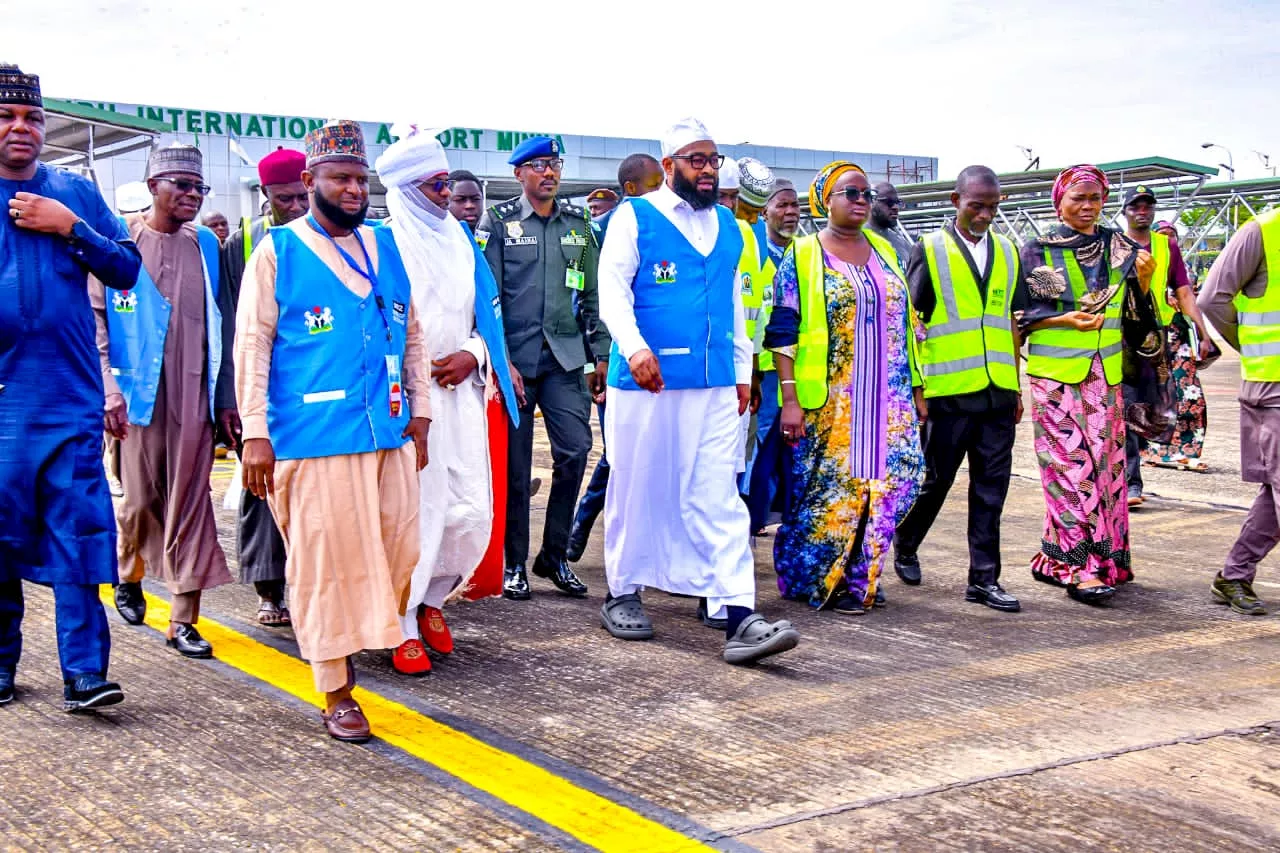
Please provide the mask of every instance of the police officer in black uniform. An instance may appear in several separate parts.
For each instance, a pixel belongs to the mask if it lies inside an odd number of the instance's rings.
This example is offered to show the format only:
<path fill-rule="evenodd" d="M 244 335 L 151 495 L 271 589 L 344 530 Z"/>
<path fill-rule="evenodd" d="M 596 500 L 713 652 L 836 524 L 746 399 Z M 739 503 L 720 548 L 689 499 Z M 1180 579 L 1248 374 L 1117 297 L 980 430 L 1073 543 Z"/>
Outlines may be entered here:
<path fill-rule="evenodd" d="M 556 198 L 563 166 L 559 140 L 541 135 L 522 142 L 509 160 L 523 189 L 522 195 L 488 209 L 479 222 L 476 235 L 496 279 L 500 295 L 508 349 L 519 394 L 523 381 L 520 427 L 512 434 L 508 449 L 508 491 L 504 596 L 519 601 L 531 597 L 526 568 L 529 553 L 530 481 L 535 406 L 541 410 L 553 453 L 553 471 L 541 549 L 532 566 L 535 575 L 550 579 L 563 594 L 585 597 L 587 589 L 571 570 L 565 558 L 572 516 L 592 443 L 589 394 L 603 389 L 611 340 L 598 315 L 597 268 L 599 248 L 583 209 Z M 575 295 L 581 316 L 575 316 Z M 584 370 L 594 363 L 594 373 Z"/>

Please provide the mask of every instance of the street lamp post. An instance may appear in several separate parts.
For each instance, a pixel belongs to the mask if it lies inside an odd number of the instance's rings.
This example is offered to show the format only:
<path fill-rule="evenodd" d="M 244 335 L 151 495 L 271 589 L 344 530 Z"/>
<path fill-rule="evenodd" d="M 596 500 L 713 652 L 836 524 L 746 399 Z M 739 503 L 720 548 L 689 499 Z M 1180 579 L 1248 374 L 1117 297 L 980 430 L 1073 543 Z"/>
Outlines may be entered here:
<path fill-rule="evenodd" d="M 1235 172 L 1233 164 L 1233 157 L 1231 151 L 1225 146 L 1210 142 L 1202 143 L 1202 149 L 1220 148 L 1226 153 L 1228 162 L 1224 164 L 1220 163 L 1221 167 L 1226 168 L 1232 181 L 1235 181 Z"/>

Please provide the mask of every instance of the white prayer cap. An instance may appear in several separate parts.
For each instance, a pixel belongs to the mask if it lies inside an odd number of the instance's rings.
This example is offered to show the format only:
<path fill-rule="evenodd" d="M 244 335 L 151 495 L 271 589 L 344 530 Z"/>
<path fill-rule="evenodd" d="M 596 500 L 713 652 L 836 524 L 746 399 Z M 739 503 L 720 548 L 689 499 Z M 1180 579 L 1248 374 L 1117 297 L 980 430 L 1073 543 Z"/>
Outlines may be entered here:
<path fill-rule="evenodd" d="M 662 157 L 669 157 L 685 147 L 696 142 L 713 140 L 711 135 L 701 121 L 693 117 L 687 117 L 677 122 L 666 131 L 661 140 Z"/>
<path fill-rule="evenodd" d="M 152 197 L 146 183 L 142 182 L 132 182 L 122 184 L 115 189 L 115 205 L 118 213 L 125 214 L 143 211 L 152 205 Z"/>
<path fill-rule="evenodd" d="M 736 190 L 740 189 L 740 184 L 739 175 L 740 171 L 738 162 L 730 157 L 726 156 L 722 165 L 719 171 L 719 190 Z"/>
<path fill-rule="evenodd" d="M 409 133 L 387 148 L 376 160 L 375 169 L 383 185 L 389 187 L 403 187 L 433 175 L 449 171 L 449 164 L 443 147 L 432 131 L 414 127 Z"/>

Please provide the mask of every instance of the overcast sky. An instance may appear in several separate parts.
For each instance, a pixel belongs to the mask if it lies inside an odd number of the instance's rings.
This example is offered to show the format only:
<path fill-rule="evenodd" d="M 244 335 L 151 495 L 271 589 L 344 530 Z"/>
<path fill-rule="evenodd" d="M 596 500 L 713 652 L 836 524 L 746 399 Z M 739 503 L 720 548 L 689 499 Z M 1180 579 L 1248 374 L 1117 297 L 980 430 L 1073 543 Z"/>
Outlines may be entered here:
<path fill-rule="evenodd" d="M 891 0 L 876 4 L 801 0 L 772 4 L 654 0 L 647 2 L 532 3 L 489 0 L 336 3 L 330 0 L 149 3 L 0 0 L 0 57 L 41 75 L 46 96 L 221 110 L 582 134 L 657 137 L 676 117 L 700 115 L 721 141 L 938 156 L 944 177 L 975 161 L 1006 172 L 1026 165 L 1018 145 L 1033 147 L 1045 167 L 1158 155 L 1214 165 L 1226 155 L 1199 147 L 1208 140 L 1231 148 L 1238 178 L 1266 175 L 1255 150 L 1280 157 L 1280 2 L 1166 0 L 1162 3 L 1062 2 Z"/>

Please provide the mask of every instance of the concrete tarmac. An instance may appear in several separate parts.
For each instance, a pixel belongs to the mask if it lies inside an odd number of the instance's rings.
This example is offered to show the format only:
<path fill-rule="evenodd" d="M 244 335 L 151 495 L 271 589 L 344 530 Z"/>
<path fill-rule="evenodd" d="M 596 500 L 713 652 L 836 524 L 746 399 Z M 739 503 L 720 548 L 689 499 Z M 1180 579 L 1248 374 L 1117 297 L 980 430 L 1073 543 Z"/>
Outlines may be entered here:
<path fill-rule="evenodd" d="M 1208 587 L 1238 529 L 1254 488 L 1239 483 L 1234 363 L 1225 359 L 1205 376 L 1209 400 L 1208 474 L 1145 469 L 1151 500 L 1133 515 L 1132 549 L 1137 578 L 1105 609 L 1088 608 L 1031 579 L 1026 563 L 1038 547 L 1044 504 L 1024 423 L 1003 531 L 1004 585 L 1023 600 L 1024 612 L 1005 615 L 965 601 L 964 474 L 922 552 L 924 585 L 906 588 L 889 572 L 886 607 L 858 617 L 819 613 L 777 597 L 768 536 L 755 547 L 761 609 L 794 620 L 805 638 L 797 650 L 746 670 L 719 661 L 723 637 L 695 620 L 695 601 L 652 591 L 645 597 L 658 637 L 642 644 L 615 641 L 600 627 L 598 611 L 605 589 L 599 527 L 579 568 L 592 593 L 586 600 L 567 599 L 537 578 L 531 603 L 488 600 L 447 609 L 458 649 L 423 679 L 404 678 L 391 669 L 389 652 L 368 652 L 356 659 L 362 687 L 399 711 L 370 712 L 376 733 L 419 729 L 404 748 L 382 739 L 360 748 L 329 740 L 308 697 L 271 684 L 269 655 L 297 653 L 289 631 L 258 627 L 252 587 L 232 585 L 207 594 L 203 616 L 246 639 L 215 644 L 222 661 L 190 662 L 166 650 L 156 630 L 125 626 L 112 610 L 113 672 L 127 692 L 125 705 L 84 718 L 62 714 L 50 595 L 30 585 L 18 700 L 0 710 L 0 849 L 273 850 L 640 850 L 887 851 L 998 850 L 1236 851 L 1280 849 L 1280 572 L 1273 558 L 1261 568 L 1256 590 L 1277 605 L 1271 616 L 1243 618 L 1212 602 Z M 549 480 L 549 449 L 539 429 L 538 474 Z M 223 542 L 234 555 L 231 515 L 219 511 Z M 231 467 L 220 463 L 213 486 L 219 504 Z"/>

